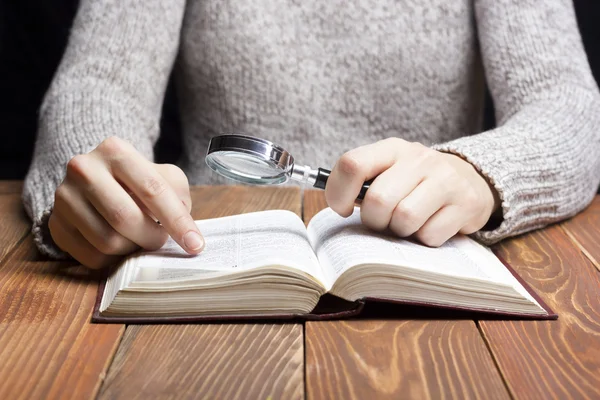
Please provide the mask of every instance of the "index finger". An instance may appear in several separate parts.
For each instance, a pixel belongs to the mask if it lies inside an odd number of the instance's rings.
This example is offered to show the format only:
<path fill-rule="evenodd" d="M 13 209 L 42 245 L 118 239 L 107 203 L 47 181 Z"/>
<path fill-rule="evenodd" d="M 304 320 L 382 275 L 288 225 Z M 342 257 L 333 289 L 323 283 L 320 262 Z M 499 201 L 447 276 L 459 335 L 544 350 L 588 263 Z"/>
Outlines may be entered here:
<path fill-rule="evenodd" d="M 397 159 L 403 143 L 408 144 L 400 139 L 392 138 L 383 140 L 351 150 L 343 155 L 334 166 L 326 184 L 325 195 L 328 205 L 337 213 L 343 216 L 350 216 L 354 208 L 354 204 L 364 182 L 375 177 L 392 166 Z"/>
<path fill-rule="evenodd" d="M 204 244 L 204 239 L 187 209 L 174 190 L 161 174 L 152 167 L 151 163 L 140 154 L 132 146 L 117 157 L 108 161 L 114 176 L 127 186 L 161 223 L 165 229 L 178 244 L 189 254 L 196 254 L 203 250 Z"/>

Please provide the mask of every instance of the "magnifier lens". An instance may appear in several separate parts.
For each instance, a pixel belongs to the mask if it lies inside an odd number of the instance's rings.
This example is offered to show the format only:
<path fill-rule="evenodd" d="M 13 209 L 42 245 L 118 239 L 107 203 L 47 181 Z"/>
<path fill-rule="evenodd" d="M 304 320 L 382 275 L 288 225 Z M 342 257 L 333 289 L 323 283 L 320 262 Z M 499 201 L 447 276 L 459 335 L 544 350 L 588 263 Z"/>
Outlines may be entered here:
<path fill-rule="evenodd" d="M 233 134 L 216 136 L 211 139 L 206 157 L 206 163 L 213 170 L 221 175 L 231 179 L 246 183 L 263 185 L 268 184 L 279 184 L 284 183 L 290 178 L 324 190 L 331 171 L 322 168 L 314 169 L 308 166 L 294 168 L 294 158 L 284 149 L 266 140 L 249 136 Z M 362 187 L 357 199 L 363 199 L 366 192 L 370 188 L 371 181 L 366 181 Z"/>
<path fill-rule="evenodd" d="M 240 150 L 236 151 L 219 151 L 206 155 L 206 163 L 214 170 L 220 174 L 232 179 L 251 184 L 280 184 L 286 182 L 288 178 L 287 171 L 270 159 L 265 159 L 259 155 L 246 153 Z"/>

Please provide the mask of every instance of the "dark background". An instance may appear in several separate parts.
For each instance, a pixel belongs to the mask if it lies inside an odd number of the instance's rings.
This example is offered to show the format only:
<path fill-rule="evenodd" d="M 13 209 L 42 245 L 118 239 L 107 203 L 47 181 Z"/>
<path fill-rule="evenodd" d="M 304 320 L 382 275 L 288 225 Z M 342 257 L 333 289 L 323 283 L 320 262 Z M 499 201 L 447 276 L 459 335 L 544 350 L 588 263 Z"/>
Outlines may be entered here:
<path fill-rule="evenodd" d="M 73 0 L 0 0 L 0 179 L 23 179 L 30 163 L 37 126 L 37 110 L 59 62 L 67 40 L 71 23 L 76 11 L 78 2 Z M 585 47 L 597 82 L 600 78 L 600 0 L 574 0 L 579 25 Z M 157 162 L 175 162 L 181 149 L 179 122 L 177 116 L 177 100 L 171 83 L 165 101 L 161 123 L 162 132 L 156 155 Z M 486 104 L 486 128 L 494 127 L 493 106 L 488 96 Z"/>

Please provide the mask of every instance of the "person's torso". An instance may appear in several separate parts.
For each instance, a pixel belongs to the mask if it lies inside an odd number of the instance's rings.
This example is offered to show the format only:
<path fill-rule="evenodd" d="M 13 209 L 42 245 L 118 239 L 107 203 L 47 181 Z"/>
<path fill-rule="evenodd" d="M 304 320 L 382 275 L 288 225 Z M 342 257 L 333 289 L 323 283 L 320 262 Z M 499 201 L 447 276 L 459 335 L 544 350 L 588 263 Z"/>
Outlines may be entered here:
<path fill-rule="evenodd" d="M 472 0 L 379 0 L 345 1 L 289 0 L 189 0 L 183 23 L 179 56 L 175 67 L 186 153 L 182 163 L 192 184 L 223 182 L 210 173 L 203 160 L 211 136 L 226 133 L 241 133 L 266 138 L 289 150 L 299 163 L 331 168 L 339 156 L 349 149 L 389 137 L 398 137 L 427 144 L 445 141 L 477 132 L 479 128 L 483 95 L 483 77 L 476 37 Z"/>

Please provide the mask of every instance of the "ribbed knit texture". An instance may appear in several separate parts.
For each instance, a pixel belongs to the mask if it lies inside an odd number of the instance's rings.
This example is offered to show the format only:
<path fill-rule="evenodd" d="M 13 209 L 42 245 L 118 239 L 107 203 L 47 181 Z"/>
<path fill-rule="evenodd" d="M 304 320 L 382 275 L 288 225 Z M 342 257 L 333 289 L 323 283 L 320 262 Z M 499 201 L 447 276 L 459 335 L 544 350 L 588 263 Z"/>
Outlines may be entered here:
<path fill-rule="evenodd" d="M 300 163 L 330 168 L 344 151 L 391 136 L 417 141 L 468 159 L 493 185 L 501 196 L 503 220 L 495 230 L 478 232 L 474 236 L 487 244 L 566 218 L 583 209 L 592 199 L 600 181 L 600 97 L 583 51 L 571 0 L 487 0 L 465 1 L 429 0 L 418 2 L 405 0 L 257 1 L 212 0 L 160 1 L 82 0 L 64 59 L 47 94 L 40 113 L 40 127 L 33 163 L 25 184 L 24 203 L 33 221 L 35 240 L 42 252 L 59 258 L 60 254 L 47 232 L 47 218 L 52 208 L 54 191 L 64 176 L 66 163 L 73 155 L 90 150 L 104 139 L 114 134 L 132 142 L 149 160 L 158 135 L 160 110 L 170 70 L 174 67 L 180 101 L 185 153 L 180 163 L 192 184 L 230 183 L 216 176 L 205 166 L 204 155 L 211 136 L 223 133 L 243 133 L 264 137 L 289 149 Z M 480 133 L 484 79 L 490 87 L 496 108 L 498 129 Z"/>

